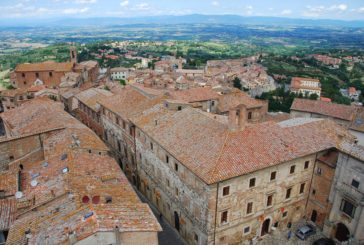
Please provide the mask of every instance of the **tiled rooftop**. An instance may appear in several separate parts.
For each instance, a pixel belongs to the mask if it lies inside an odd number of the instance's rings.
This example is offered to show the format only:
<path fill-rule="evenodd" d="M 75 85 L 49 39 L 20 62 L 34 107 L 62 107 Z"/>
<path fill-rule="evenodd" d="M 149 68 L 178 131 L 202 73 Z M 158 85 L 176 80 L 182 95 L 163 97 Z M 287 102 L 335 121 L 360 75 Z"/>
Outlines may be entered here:
<path fill-rule="evenodd" d="M 99 109 L 99 105 L 97 102 L 97 101 L 102 99 L 103 98 L 109 97 L 113 95 L 112 93 L 104 89 L 94 88 L 90 88 L 92 89 L 88 89 L 77 94 L 75 97 L 77 99 L 90 108 L 97 112 Z"/>
<path fill-rule="evenodd" d="M 351 121 L 354 116 L 356 109 L 354 106 L 350 106 L 346 105 L 338 104 L 327 102 L 316 100 L 301 99 L 295 98 L 292 105 L 291 110 L 306 112 L 318 114 L 331 117 L 348 121 Z"/>
<path fill-rule="evenodd" d="M 16 201 L 13 199 L 0 199 L 0 231 L 9 230 L 9 229 L 11 225 L 15 220 L 16 208 Z"/>
<path fill-rule="evenodd" d="M 171 99 L 185 101 L 190 103 L 194 102 L 198 102 L 211 100 L 215 100 L 219 98 L 219 96 L 212 88 L 206 87 L 195 87 L 197 88 L 193 88 L 186 90 L 182 90 L 172 91 L 168 92 Z"/>
<path fill-rule="evenodd" d="M 209 184 L 246 174 L 271 166 L 337 146 L 343 136 L 347 137 L 350 141 L 354 139 L 345 130 L 329 120 L 310 120 L 305 122 L 294 120 L 281 123 L 267 122 L 247 126 L 243 131 L 231 132 L 225 123 L 208 116 L 199 110 L 191 108 L 186 108 L 181 111 L 173 112 L 167 110 L 161 106 L 156 107 L 145 112 L 132 120 L 135 124 L 148 134 L 179 161 L 204 181 Z"/>
<path fill-rule="evenodd" d="M 30 163 L 24 166 L 23 174 L 24 186 L 24 197 L 17 202 L 27 203 L 31 199 L 32 205 L 19 211 L 17 220 L 12 227 L 9 234 L 9 244 L 16 244 L 25 237 L 25 230 L 30 229 L 32 236 L 30 244 L 39 244 L 40 240 L 44 245 L 46 240 L 49 244 L 59 244 L 68 240 L 68 234 L 65 230 L 76 233 L 78 239 L 82 239 L 99 231 L 113 231 L 117 225 L 120 231 L 160 231 L 160 227 L 148 206 L 140 202 L 138 197 L 115 161 L 112 157 L 83 153 L 76 153 L 68 152 L 67 158 L 63 160 L 62 156 L 57 156 L 45 161 Z M 107 198 L 111 198 L 112 203 L 106 203 Z M 30 183 L 37 181 L 35 186 Z M 34 207 L 39 207 L 35 213 Z"/>
<path fill-rule="evenodd" d="M 152 99 L 130 86 L 126 86 L 120 93 L 110 97 L 99 100 L 98 103 L 117 114 L 127 119 L 132 117 L 140 113 L 146 109 L 160 102 L 161 98 Z"/>
<path fill-rule="evenodd" d="M 99 153 L 108 151 L 107 147 L 93 132 L 64 111 L 59 103 L 46 99 L 35 99 L 19 107 L 2 114 L 5 123 L 11 126 L 11 133 L 19 137 L 29 133 L 40 133 L 55 127 L 63 126 L 57 130 L 43 134 L 43 142 L 44 160 L 22 161 L 23 167 L 21 174 L 21 188 L 23 196 L 15 201 L 17 208 L 15 215 L 10 204 L 0 208 L 0 224 L 4 226 L 14 222 L 11 226 L 7 244 L 20 244 L 26 241 L 26 232 L 30 232 L 31 236 L 28 240 L 29 244 L 62 244 L 68 241 L 70 233 L 74 232 L 78 240 L 85 238 L 99 231 L 113 231 L 117 225 L 120 231 L 147 231 L 156 232 L 162 230 L 148 206 L 140 201 L 127 179 L 114 159 L 110 157 Z M 10 165 L 9 170 L 0 173 L 0 189 L 10 190 L 5 194 L 15 195 L 12 186 L 16 188 L 18 165 L 17 161 L 13 161 Z M 16 221 L 12 218 L 17 217 Z"/>
<path fill-rule="evenodd" d="M 266 102 L 259 100 L 251 98 L 250 96 L 243 92 L 237 89 L 235 89 L 229 93 L 221 95 L 220 95 L 219 99 L 218 108 L 219 112 L 223 113 L 228 111 L 236 107 L 241 104 L 243 104 L 248 108 L 260 107 L 264 105 Z"/>
<path fill-rule="evenodd" d="M 7 111 L 1 114 L 1 117 L 9 129 L 7 137 L 8 139 L 18 137 L 25 135 L 29 135 L 51 131 L 56 128 L 58 130 L 52 133 L 46 138 L 44 140 L 44 151 L 48 154 L 57 154 L 57 152 L 62 151 L 66 147 L 70 147 L 75 141 L 74 137 L 78 138 L 80 147 L 84 149 L 94 149 L 100 151 L 108 151 L 108 149 L 101 139 L 99 139 L 93 131 L 81 123 L 76 119 L 64 111 L 63 104 L 53 101 L 47 98 L 36 98 L 14 109 Z M 59 130 L 63 128 L 67 128 L 67 130 Z"/>
<path fill-rule="evenodd" d="M 45 61 L 47 62 L 37 63 L 26 63 L 17 65 L 16 69 L 14 70 L 17 72 L 22 72 L 41 71 L 55 71 L 66 72 L 71 71 L 73 67 L 73 63 L 71 62 L 58 63 L 53 61 Z"/>

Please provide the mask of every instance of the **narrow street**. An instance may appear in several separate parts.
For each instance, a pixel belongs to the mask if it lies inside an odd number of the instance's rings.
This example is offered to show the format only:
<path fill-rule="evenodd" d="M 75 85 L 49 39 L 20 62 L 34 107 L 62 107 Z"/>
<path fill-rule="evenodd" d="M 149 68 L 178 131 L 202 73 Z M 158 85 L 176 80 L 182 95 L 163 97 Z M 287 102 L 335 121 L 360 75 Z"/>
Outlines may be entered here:
<path fill-rule="evenodd" d="M 187 245 L 188 243 L 184 241 L 184 240 L 179 234 L 176 229 L 169 224 L 164 218 L 160 219 L 159 216 L 159 212 L 154 205 L 149 202 L 143 195 L 142 193 L 141 193 L 133 186 L 136 192 L 143 203 L 148 203 L 148 204 L 152 210 L 155 216 L 158 220 L 162 227 L 163 231 L 158 234 L 159 245 Z"/>

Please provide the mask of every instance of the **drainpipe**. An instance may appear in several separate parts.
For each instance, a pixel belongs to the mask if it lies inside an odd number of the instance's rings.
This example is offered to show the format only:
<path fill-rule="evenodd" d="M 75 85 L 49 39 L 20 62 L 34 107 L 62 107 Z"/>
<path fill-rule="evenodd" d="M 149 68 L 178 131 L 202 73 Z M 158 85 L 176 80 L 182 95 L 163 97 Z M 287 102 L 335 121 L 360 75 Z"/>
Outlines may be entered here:
<path fill-rule="evenodd" d="M 215 245 L 216 241 L 216 232 L 217 220 L 217 216 L 218 202 L 219 186 L 219 181 L 217 184 L 216 199 L 215 214 L 215 218 L 214 231 L 213 244 Z"/>

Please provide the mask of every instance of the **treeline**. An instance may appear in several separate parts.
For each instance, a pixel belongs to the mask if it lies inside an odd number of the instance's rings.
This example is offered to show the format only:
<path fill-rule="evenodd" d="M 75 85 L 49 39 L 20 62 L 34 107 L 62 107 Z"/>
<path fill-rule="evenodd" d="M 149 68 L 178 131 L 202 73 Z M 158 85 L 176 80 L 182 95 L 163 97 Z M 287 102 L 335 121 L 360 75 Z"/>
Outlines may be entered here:
<path fill-rule="evenodd" d="M 293 93 L 289 91 L 284 91 L 286 90 L 282 87 L 272 91 L 264 93 L 260 96 L 255 97 L 258 99 L 268 100 L 269 102 L 269 111 L 276 112 L 280 112 L 278 111 L 289 113 L 292 104 L 294 99 L 297 98 L 303 98 L 307 99 L 316 100 L 318 99 L 318 96 L 315 94 L 308 95 L 298 94 Z"/>

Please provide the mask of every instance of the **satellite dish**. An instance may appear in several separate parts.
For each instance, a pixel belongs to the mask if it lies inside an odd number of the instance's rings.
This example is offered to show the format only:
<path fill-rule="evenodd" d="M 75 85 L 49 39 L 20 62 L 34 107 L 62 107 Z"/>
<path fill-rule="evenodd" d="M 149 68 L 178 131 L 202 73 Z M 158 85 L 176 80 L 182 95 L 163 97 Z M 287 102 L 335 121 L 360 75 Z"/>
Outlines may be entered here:
<path fill-rule="evenodd" d="M 34 187 L 36 187 L 38 183 L 37 180 L 32 180 L 31 182 L 31 186 Z"/>
<path fill-rule="evenodd" d="M 23 193 L 20 191 L 16 192 L 15 195 L 16 199 L 19 199 L 23 197 Z"/>
<path fill-rule="evenodd" d="M 62 169 L 62 173 L 66 174 L 66 173 L 70 172 L 69 171 L 68 167 L 66 167 Z"/>

